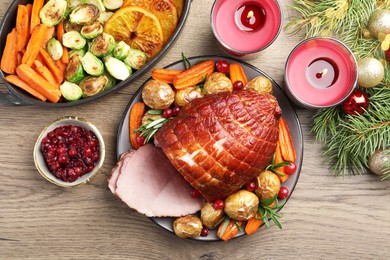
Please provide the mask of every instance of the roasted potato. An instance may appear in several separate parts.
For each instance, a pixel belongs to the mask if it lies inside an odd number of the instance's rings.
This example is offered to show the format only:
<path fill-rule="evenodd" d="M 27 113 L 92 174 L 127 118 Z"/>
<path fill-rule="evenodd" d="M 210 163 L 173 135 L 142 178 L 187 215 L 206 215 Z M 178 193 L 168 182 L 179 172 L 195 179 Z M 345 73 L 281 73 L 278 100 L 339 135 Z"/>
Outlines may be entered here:
<path fill-rule="evenodd" d="M 280 189 L 280 181 L 277 175 L 271 171 L 263 171 L 257 178 L 257 184 L 258 188 L 254 192 L 259 196 L 260 200 L 261 201 L 265 199 L 272 198 L 276 195 L 277 195 Z"/>
<path fill-rule="evenodd" d="M 188 215 L 186 216 L 177 218 L 173 223 L 173 226 L 174 232 L 178 237 L 183 238 L 195 237 L 200 236 L 203 226 L 201 220 L 197 217 L 192 215 Z"/>
<path fill-rule="evenodd" d="M 224 213 L 223 209 L 218 210 L 214 209 L 213 204 L 211 203 L 204 203 L 201 209 L 200 217 L 203 224 L 205 226 L 210 229 L 215 228 L 217 223 L 223 218 L 224 214 Z"/>
<path fill-rule="evenodd" d="M 222 92 L 232 92 L 233 90 L 233 86 L 231 81 L 224 73 L 216 72 L 212 72 L 207 78 L 204 84 L 203 88 L 206 95 L 219 93 Z"/>
<path fill-rule="evenodd" d="M 151 120 L 156 120 L 162 118 L 162 115 L 158 115 L 145 113 L 143 117 L 142 118 L 141 125 L 143 125 L 148 124 L 152 122 Z"/>
<path fill-rule="evenodd" d="M 241 190 L 229 196 L 225 200 L 225 205 L 224 210 L 227 215 L 231 218 L 238 221 L 245 221 L 255 216 L 258 209 L 259 202 L 259 198 L 252 192 L 245 190 Z"/>
<path fill-rule="evenodd" d="M 257 77 L 256 77 L 247 83 L 244 89 L 249 90 L 247 89 L 256 91 L 260 93 L 272 94 L 272 82 L 267 78 L 263 76 L 259 76 Z"/>
<path fill-rule="evenodd" d="M 189 87 L 181 90 L 178 90 L 175 95 L 175 102 L 174 100 L 175 105 L 180 106 L 180 107 L 188 104 L 193 100 L 197 98 L 202 98 L 204 95 L 201 90 L 201 89 L 193 87 Z"/>
<path fill-rule="evenodd" d="M 157 81 L 152 79 L 147 82 L 144 87 L 142 91 L 142 98 L 145 104 L 151 108 L 154 109 L 164 109 L 170 107 L 173 102 L 175 97 L 175 93 L 169 84 Z"/>

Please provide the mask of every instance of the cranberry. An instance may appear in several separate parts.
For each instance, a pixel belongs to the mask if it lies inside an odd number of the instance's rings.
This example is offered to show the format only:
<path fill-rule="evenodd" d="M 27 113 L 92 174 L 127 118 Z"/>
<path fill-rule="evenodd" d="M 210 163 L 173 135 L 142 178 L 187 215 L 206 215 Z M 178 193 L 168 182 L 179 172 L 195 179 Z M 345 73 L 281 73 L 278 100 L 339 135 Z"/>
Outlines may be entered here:
<path fill-rule="evenodd" d="M 280 187 L 279 193 L 278 194 L 278 198 L 283 199 L 287 198 L 289 195 L 289 191 L 287 187 Z"/>
<path fill-rule="evenodd" d="M 58 157 L 58 161 L 60 164 L 64 164 L 68 163 L 69 158 L 68 157 L 66 154 L 63 154 Z"/>
<path fill-rule="evenodd" d="M 390 62 L 390 49 L 385 52 L 385 56 L 387 61 Z"/>
<path fill-rule="evenodd" d="M 93 159 L 90 157 L 87 157 L 83 158 L 83 160 L 85 164 L 85 165 L 90 166 L 92 166 L 94 163 Z"/>
<path fill-rule="evenodd" d="M 201 232 L 201 236 L 204 237 L 208 236 L 209 234 L 209 229 L 207 227 L 203 227 Z"/>
<path fill-rule="evenodd" d="M 233 90 L 238 91 L 238 90 L 242 90 L 244 87 L 244 85 L 242 81 L 238 80 L 239 81 L 235 81 L 233 84 Z"/>
<path fill-rule="evenodd" d="M 295 164 L 296 163 L 290 162 L 290 164 L 284 167 L 284 170 L 286 174 L 290 175 L 295 173 L 297 168 Z"/>
<path fill-rule="evenodd" d="M 216 63 L 216 70 L 219 72 L 223 73 L 227 73 L 229 70 L 229 63 L 225 60 L 218 60 Z"/>
<path fill-rule="evenodd" d="M 90 147 L 86 147 L 84 151 L 84 155 L 87 157 L 91 157 L 92 155 L 92 151 Z"/>
<path fill-rule="evenodd" d="M 246 185 L 246 188 L 247 190 L 252 192 L 256 190 L 257 188 L 257 186 L 255 182 L 254 181 L 250 181 L 252 182 L 248 182 Z"/>
<path fill-rule="evenodd" d="M 180 112 L 181 108 L 178 106 L 174 106 L 172 110 L 173 116 L 178 116 Z"/>
<path fill-rule="evenodd" d="M 86 168 L 86 172 L 90 172 L 94 169 L 94 165 L 90 165 Z"/>
<path fill-rule="evenodd" d="M 216 199 L 218 200 L 215 200 L 213 204 L 213 208 L 216 210 L 222 210 L 224 207 L 224 201 L 220 199 Z"/>
<path fill-rule="evenodd" d="M 88 140 L 88 146 L 92 148 L 97 147 L 98 143 L 97 140 L 91 139 L 92 140 Z"/>
<path fill-rule="evenodd" d="M 72 148 L 68 150 L 68 155 L 72 157 L 76 157 L 78 154 L 77 150 L 73 148 Z"/>
<path fill-rule="evenodd" d="M 168 108 L 167 108 L 163 110 L 162 115 L 164 118 L 171 118 L 173 114 L 173 113 L 172 109 Z"/>
<path fill-rule="evenodd" d="M 199 191 L 200 190 L 194 189 L 191 191 L 191 197 L 196 198 L 200 197 L 201 195 Z"/>
<path fill-rule="evenodd" d="M 136 138 L 136 142 L 141 145 L 144 145 L 145 143 L 145 138 L 146 140 L 145 136 L 138 135 Z"/>
<path fill-rule="evenodd" d="M 94 152 L 92 155 L 92 160 L 95 162 L 99 161 L 100 157 L 100 156 L 99 152 Z"/>
<path fill-rule="evenodd" d="M 60 155 L 64 154 L 68 151 L 67 150 L 65 147 L 61 146 L 57 148 L 57 153 Z"/>

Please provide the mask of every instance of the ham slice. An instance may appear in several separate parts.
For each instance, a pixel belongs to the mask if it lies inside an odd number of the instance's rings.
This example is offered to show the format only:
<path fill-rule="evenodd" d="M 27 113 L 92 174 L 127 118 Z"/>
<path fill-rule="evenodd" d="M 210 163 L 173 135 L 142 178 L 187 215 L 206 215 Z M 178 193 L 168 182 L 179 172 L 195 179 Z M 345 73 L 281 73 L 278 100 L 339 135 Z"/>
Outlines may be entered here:
<path fill-rule="evenodd" d="M 190 195 L 192 188 L 176 170 L 160 149 L 151 144 L 146 144 L 134 152 L 125 154 L 113 169 L 108 185 L 111 191 L 130 207 L 149 217 L 177 217 L 195 213 L 200 210 L 203 203 L 202 198 L 192 198 Z"/>

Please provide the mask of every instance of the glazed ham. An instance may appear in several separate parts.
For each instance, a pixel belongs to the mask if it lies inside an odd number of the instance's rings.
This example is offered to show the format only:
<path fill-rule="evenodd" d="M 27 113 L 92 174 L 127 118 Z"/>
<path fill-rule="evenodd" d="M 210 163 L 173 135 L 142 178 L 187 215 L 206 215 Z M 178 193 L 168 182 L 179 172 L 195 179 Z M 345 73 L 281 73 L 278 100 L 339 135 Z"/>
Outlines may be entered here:
<path fill-rule="evenodd" d="M 203 202 L 201 198 L 192 198 L 190 194 L 192 190 L 191 187 L 175 169 L 160 149 L 151 144 L 148 144 L 143 146 L 136 151 L 129 151 L 124 154 L 113 169 L 108 181 L 108 185 L 111 191 L 130 207 L 147 216 L 152 217 L 175 217 L 182 216 L 194 213 L 200 210 Z"/>
<path fill-rule="evenodd" d="M 163 126 L 155 135 L 155 139 L 173 165 L 188 182 L 201 193 L 206 200 L 211 202 L 217 199 L 222 199 L 237 191 L 244 185 L 255 177 L 270 163 L 275 150 L 278 137 L 278 120 L 281 114 L 281 110 L 275 97 L 267 94 L 261 94 L 251 91 L 236 91 L 232 93 L 221 93 L 194 100 L 187 106 L 183 108 L 178 116 Z"/>

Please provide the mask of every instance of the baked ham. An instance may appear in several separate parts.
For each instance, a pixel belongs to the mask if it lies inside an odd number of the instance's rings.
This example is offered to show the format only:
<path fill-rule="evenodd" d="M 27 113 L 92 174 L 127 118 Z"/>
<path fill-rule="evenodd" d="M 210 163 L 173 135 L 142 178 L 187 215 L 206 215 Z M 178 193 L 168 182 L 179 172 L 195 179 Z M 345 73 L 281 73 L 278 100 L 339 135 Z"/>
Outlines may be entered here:
<path fill-rule="evenodd" d="M 155 135 L 155 139 L 173 165 L 185 179 L 189 183 L 200 192 L 207 201 L 212 202 L 218 199 L 223 199 L 237 191 L 244 185 L 256 177 L 271 161 L 276 148 L 276 144 L 278 137 L 278 120 L 281 114 L 281 110 L 275 97 L 267 94 L 262 94 L 252 91 L 236 91 L 232 93 L 220 93 L 193 100 L 188 106 L 183 107 L 179 115 L 162 127 Z"/>
<path fill-rule="evenodd" d="M 200 210 L 203 202 L 202 198 L 193 198 L 190 194 L 193 189 L 176 170 L 165 156 L 162 150 L 151 144 L 147 144 L 136 150 L 132 150 L 123 154 L 113 169 L 108 180 L 108 185 L 111 191 L 130 207 L 149 217 L 177 217 L 195 213 Z"/>

